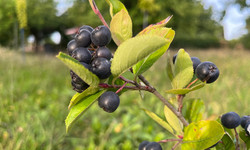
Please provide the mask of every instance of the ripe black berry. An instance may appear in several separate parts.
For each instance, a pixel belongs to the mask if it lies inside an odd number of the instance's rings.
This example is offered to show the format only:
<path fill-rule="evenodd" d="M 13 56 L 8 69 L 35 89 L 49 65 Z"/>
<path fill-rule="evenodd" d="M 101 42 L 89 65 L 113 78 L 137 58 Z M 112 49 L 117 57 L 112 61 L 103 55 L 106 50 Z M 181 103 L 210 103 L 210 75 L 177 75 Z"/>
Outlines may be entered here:
<path fill-rule="evenodd" d="M 79 34 L 83 29 L 84 31 L 84 29 L 89 31 L 90 33 L 94 30 L 93 29 L 92 27 L 87 25 L 83 25 L 83 26 L 79 28 Z"/>
<path fill-rule="evenodd" d="M 250 136 L 250 122 L 248 122 L 245 126 L 245 130 L 248 136 Z"/>
<path fill-rule="evenodd" d="M 120 103 L 120 101 L 119 96 L 115 93 L 111 91 L 108 91 L 104 93 L 98 98 L 98 104 L 100 108 L 103 108 L 103 110 L 110 113 L 115 111 L 118 107 Z"/>
<path fill-rule="evenodd" d="M 77 44 L 78 47 L 87 47 L 91 44 L 91 40 L 90 36 L 91 34 L 88 30 L 84 29 L 82 30 L 80 31 L 82 32 L 80 32 L 76 35 L 75 40 Z"/>
<path fill-rule="evenodd" d="M 240 125 L 241 121 L 241 119 L 239 115 L 237 113 L 233 112 L 229 112 L 227 113 L 222 115 L 221 120 L 222 125 L 226 127 L 227 128 L 231 129 L 235 128 Z"/>
<path fill-rule="evenodd" d="M 162 150 L 162 148 L 160 144 L 156 142 L 150 142 L 150 143 L 146 145 L 146 150 Z"/>
<path fill-rule="evenodd" d="M 88 49 L 87 48 L 79 47 L 72 52 L 72 57 L 81 62 L 89 63 L 91 62 L 91 58 L 92 58 L 90 53 Z"/>
<path fill-rule="evenodd" d="M 80 83 L 76 83 L 72 81 L 71 80 L 71 84 L 73 88 L 73 90 L 77 91 L 79 93 L 83 92 L 85 90 L 90 86 L 84 82 Z"/>
<path fill-rule="evenodd" d="M 142 141 L 144 142 L 140 143 L 139 148 L 139 150 L 146 150 L 146 145 L 150 143 L 149 141 Z"/>
<path fill-rule="evenodd" d="M 219 71 L 216 65 L 211 62 L 205 61 L 207 62 L 203 62 L 198 65 L 195 71 L 196 77 L 202 81 L 206 81 L 206 83 L 211 83 L 215 81 L 219 76 Z"/>
<path fill-rule="evenodd" d="M 109 60 L 111 59 L 112 55 L 109 49 L 105 46 L 97 48 L 96 55 L 96 57 L 101 57 L 105 58 Z"/>
<path fill-rule="evenodd" d="M 91 66 L 92 67 L 91 70 L 92 72 L 97 75 L 100 79 L 104 79 L 108 78 L 111 74 L 111 70 L 110 69 L 111 65 L 110 61 L 105 58 L 96 58 L 92 61 Z"/>
<path fill-rule="evenodd" d="M 250 123 L 250 116 L 243 116 L 241 119 L 241 124 L 242 128 L 245 128 L 245 125 L 248 123 Z"/>
<path fill-rule="evenodd" d="M 93 45 L 100 46 L 104 46 L 108 44 L 111 40 L 111 33 L 110 31 L 106 26 L 102 25 L 100 26 L 99 26 L 92 31 L 91 36 L 91 41 L 95 44 Z"/>
<path fill-rule="evenodd" d="M 194 73 L 197 67 L 201 62 L 199 58 L 197 57 L 191 57 L 192 63 L 193 63 L 193 67 Z"/>
<path fill-rule="evenodd" d="M 69 55 L 72 56 L 72 52 L 77 48 L 77 44 L 75 40 L 74 39 L 70 41 L 67 45 L 67 50 Z"/>

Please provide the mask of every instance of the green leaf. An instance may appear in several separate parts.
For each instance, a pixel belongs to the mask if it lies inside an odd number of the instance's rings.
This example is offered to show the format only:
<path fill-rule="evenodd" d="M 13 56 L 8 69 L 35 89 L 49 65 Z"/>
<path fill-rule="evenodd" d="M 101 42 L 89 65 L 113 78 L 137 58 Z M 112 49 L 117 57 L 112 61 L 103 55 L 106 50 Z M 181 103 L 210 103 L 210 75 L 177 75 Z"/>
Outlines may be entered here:
<path fill-rule="evenodd" d="M 120 45 L 117 49 L 114 55 L 111 66 L 111 71 L 114 76 L 117 77 L 121 74 L 126 71 L 135 64 L 146 57 L 150 54 L 166 44 L 167 42 L 168 41 L 163 38 L 158 36 L 152 35 L 141 35 L 143 36 L 138 36 L 127 40 Z"/>
<path fill-rule="evenodd" d="M 222 125 L 224 129 L 225 133 L 226 133 L 234 140 L 235 140 L 234 131 L 233 129 L 229 129 L 225 127 Z M 221 119 L 219 116 L 218 119 L 216 121 L 221 124 L 223 123 L 221 123 Z"/>
<path fill-rule="evenodd" d="M 199 99 L 192 99 L 184 101 L 182 111 L 183 115 L 188 121 L 189 122 L 197 122 L 203 119 L 203 115 L 205 112 L 205 106 L 203 100 Z"/>
<path fill-rule="evenodd" d="M 243 140 L 246 145 L 248 150 L 250 149 L 250 136 L 248 136 L 246 135 L 246 131 L 245 130 L 241 130 L 239 134 L 240 138 Z"/>
<path fill-rule="evenodd" d="M 217 143 L 223 136 L 224 134 L 223 126 L 216 121 L 201 121 L 199 122 L 194 122 L 190 124 L 185 128 L 184 133 L 183 143 L 181 148 L 183 149 L 181 150 L 200 150 L 205 149 Z"/>
<path fill-rule="evenodd" d="M 216 146 L 216 150 L 235 150 L 235 146 L 233 141 L 229 135 L 230 134 L 225 133 L 227 134 L 224 134 L 223 138 L 220 140 L 223 142 L 219 142 Z"/>
<path fill-rule="evenodd" d="M 110 6 L 110 16 L 113 17 L 113 15 L 121 11 L 121 10 L 125 10 L 127 13 L 127 10 L 123 3 L 118 0 L 106 0 L 106 1 Z"/>
<path fill-rule="evenodd" d="M 173 30 L 170 28 L 160 27 L 162 28 L 157 28 L 153 29 L 149 32 L 147 32 L 147 34 L 156 35 L 163 37 L 168 41 L 167 44 L 145 58 L 137 63 L 137 64 L 133 66 L 133 73 L 137 75 L 141 74 L 146 71 L 162 56 L 168 49 L 173 39 L 175 34 L 174 30 Z"/>
<path fill-rule="evenodd" d="M 174 89 L 180 89 L 184 87 L 190 82 L 193 77 L 193 64 L 191 59 L 189 55 L 184 49 L 180 49 L 178 52 L 174 67 L 174 78 L 172 82 L 172 85 Z"/>
<path fill-rule="evenodd" d="M 66 127 L 66 132 L 68 132 L 73 123 L 90 107 L 99 97 L 100 96 L 106 91 L 104 90 L 102 91 L 101 91 L 97 93 L 84 98 L 84 99 L 76 104 L 71 108 L 69 113 L 65 121 Z"/>
<path fill-rule="evenodd" d="M 110 28 L 112 36 L 112 38 L 114 41 L 118 46 L 123 42 L 128 39 L 132 37 L 132 21 L 128 13 L 128 12 L 123 9 L 121 11 L 116 14 L 115 15 L 112 19 L 110 24 Z"/>
<path fill-rule="evenodd" d="M 168 16 L 168 17 L 161 21 L 155 24 L 152 24 L 147 27 L 141 31 L 138 35 L 146 34 L 147 33 L 152 31 L 150 30 L 155 30 L 153 29 L 161 27 L 167 26 L 166 25 L 170 20 L 172 17 L 173 16 Z"/>
<path fill-rule="evenodd" d="M 89 85 L 93 87 L 97 87 L 100 81 L 98 77 L 90 71 L 87 69 L 78 61 L 66 54 L 62 52 L 58 52 L 60 53 L 56 56 L 58 58 L 65 64 L 74 72 L 85 82 Z"/>
<path fill-rule="evenodd" d="M 89 86 L 91 87 L 89 87 L 81 93 L 76 93 L 72 98 L 68 107 L 69 110 L 72 106 L 73 106 L 78 102 L 84 98 L 85 97 L 92 94 L 96 93 L 99 89 L 100 88 Z"/>
<path fill-rule="evenodd" d="M 174 78 L 173 67 L 172 58 L 171 60 L 170 55 L 168 52 L 167 59 L 167 67 L 166 65 L 167 74 L 171 82 L 172 82 L 173 78 Z"/>
<path fill-rule="evenodd" d="M 183 126 L 183 125 L 175 114 L 166 106 L 164 106 L 164 112 L 166 119 L 170 126 L 174 129 L 176 133 L 175 134 L 179 135 L 183 135 L 183 130 L 182 132 Z"/>
<path fill-rule="evenodd" d="M 179 94 L 183 95 L 195 90 L 197 90 L 205 86 L 207 84 L 203 83 L 199 83 L 201 84 L 198 84 L 190 88 L 179 89 L 175 89 L 167 90 L 166 93 L 171 94 Z"/>
<path fill-rule="evenodd" d="M 150 117 L 156 122 L 164 128 L 170 133 L 174 136 L 176 136 L 174 133 L 174 131 L 170 125 L 165 121 L 159 117 L 154 113 L 146 109 L 143 109 L 149 117 Z"/>

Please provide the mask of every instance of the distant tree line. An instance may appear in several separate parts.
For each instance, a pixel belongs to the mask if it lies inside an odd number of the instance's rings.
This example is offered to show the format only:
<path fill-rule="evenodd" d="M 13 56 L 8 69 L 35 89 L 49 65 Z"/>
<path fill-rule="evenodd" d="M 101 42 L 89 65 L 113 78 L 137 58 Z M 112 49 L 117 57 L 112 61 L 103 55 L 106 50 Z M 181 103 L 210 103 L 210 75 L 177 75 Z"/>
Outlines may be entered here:
<path fill-rule="evenodd" d="M 172 46 L 177 48 L 184 47 L 198 47 L 203 48 L 220 46 L 220 41 L 223 40 L 223 29 L 217 22 L 211 19 L 212 9 L 204 10 L 202 4 L 197 0 L 134 0 L 121 0 L 127 7 L 133 21 L 133 34 L 135 35 L 144 27 L 150 24 L 160 21 L 168 16 L 173 15 L 173 17 L 167 26 L 172 28 L 177 32 Z M 56 7 L 57 3 L 53 0 L 27 0 L 27 15 L 28 25 L 25 31 L 26 35 L 33 35 L 35 38 L 35 49 L 38 49 L 39 45 L 55 31 L 61 32 L 62 38 L 61 47 L 65 47 L 70 37 L 66 36 L 64 32 L 67 28 L 78 27 L 85 24 L 90 25 L 94 27 L 100 25 L 101 23 L 96 15 L 92 11 L 87 0 L 74 0 L 74 5 L 63 14 L 58 17 Z M 11 46 L 13 47 L 18 44 L 18 24 L 15 6 L 15 0 L 0 0 L 0 45 L 5 46 Z M 109 15 L 109 7 L 106 2 L 103 0 L 101 1 L 96 1 L 97 5 L 108 23 L 111 19 Z M 239 4 L 243 8 L 248 7 L 245 1 L 238 0 Z M 249 29 L 250 22 L 248 19 L 248 31 Z M 250 39 L 249 34 L 245 38 Z M 244 41 L 244 37 L 241 41 Z"/>

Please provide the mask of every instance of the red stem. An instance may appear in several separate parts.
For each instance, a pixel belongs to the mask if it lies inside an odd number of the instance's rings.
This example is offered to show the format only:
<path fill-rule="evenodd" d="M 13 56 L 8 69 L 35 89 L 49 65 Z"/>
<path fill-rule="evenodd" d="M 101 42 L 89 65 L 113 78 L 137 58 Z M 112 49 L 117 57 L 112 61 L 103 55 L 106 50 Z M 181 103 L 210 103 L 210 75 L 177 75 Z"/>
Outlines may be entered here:
<path fill-rule="evenodd" d="M 128 82 L 126 82 L 116 91 L 116 95 L 117 94 L 125 87 Z"/>

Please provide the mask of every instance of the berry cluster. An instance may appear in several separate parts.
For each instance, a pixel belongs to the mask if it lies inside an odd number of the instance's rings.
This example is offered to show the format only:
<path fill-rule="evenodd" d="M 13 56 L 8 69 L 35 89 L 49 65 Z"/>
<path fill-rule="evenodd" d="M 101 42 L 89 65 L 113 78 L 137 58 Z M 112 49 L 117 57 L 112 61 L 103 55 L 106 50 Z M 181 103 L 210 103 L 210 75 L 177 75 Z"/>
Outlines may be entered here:
<path fill-rule="evenodd" d="M 241 125 L 243 129 L 244 128 L 248 136 L 249 134 L 250 136 L 250 116 L 243 116 L 241 119 L 240 117 L 237 113 L 233 112 L 229 112 L 227 113 L 222 115 L 221 120 L 222 125 L 227 128 L 232 129 L 238 127 L 240 125 Z"/>
<path fill-rule="evenodd" d="M 139 148 L 139 150 L 162 150 L 162 148 L 160 144 L 156 142 L 142 141 L 144 142 L 140 143 Z"/>
<path fill-rule="evenodd" d="M 204 82 L 206 81 L 206 83 L 212 83 L 217 80 L 217 79 L 219 76 L 219 70 L 216 65 L 211 62 L 207 61 L 203 62 L 201 62 L 199 58 L 195 57 L 191 57 L 191 59 L 193 63 L 193 69 L 195 74 L 198 79 Z M 175 64 L 175 60 L 176 60 L 177 55 L 176 53 L 173 57 L 173 64 Z"/>
<path fill-rule="evenodd" d="M 85 26 L 80 27 L 74 39 L 69 42 L 67 46 L 67 50 L 69 55 L 77 60 L 86 68 L 95 74 L 101 79 L 105 79 L 109 77 L 111 75 L 111 71 L 110 69 L 111 65 L 110 60 L 112 58 L 112 54 L 108 48 L 106 46 L 111 40 L 111 32 L 106 26 L 102 25 L 99 26 L 94 29 L 87 25 L 83 25 Z M 84 82 L 81 78 L 72 71 L 70 71 L 70 74 L 72 79 L 71 83 L 73 87 L 73 91 L 74 90 L 80 93 L 82 92 L 90 86 Z"/>

